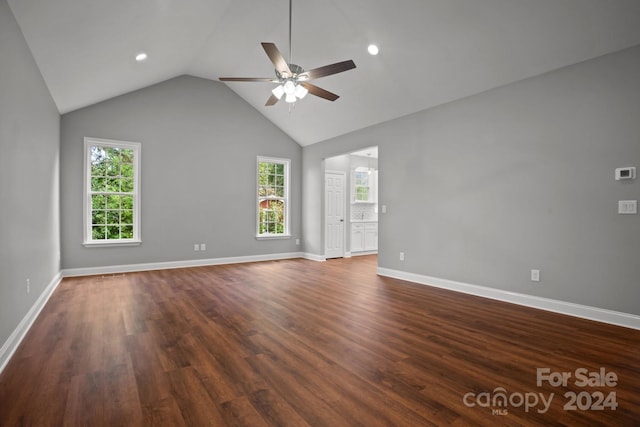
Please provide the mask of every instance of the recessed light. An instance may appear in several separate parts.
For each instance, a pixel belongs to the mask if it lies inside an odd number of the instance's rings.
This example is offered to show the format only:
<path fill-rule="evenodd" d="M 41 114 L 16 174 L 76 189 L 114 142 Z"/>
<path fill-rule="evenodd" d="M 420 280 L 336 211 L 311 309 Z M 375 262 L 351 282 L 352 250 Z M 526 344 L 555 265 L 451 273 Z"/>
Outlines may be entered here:
<path fill-rule="evenodd" d="M 142 52 L 138 54 L 137 53 L 136 58 L 135 56 L 136 61 L 141 62 L 146 60 L 148 56 L 147 55 L 146 53 Z"/>
<path fill-rule="evenodd" d="M 376 55 L 379 53 L 379 47 L 374 44 L 370 44 L 367 49 L 370 54 L 375 56 Z"/>

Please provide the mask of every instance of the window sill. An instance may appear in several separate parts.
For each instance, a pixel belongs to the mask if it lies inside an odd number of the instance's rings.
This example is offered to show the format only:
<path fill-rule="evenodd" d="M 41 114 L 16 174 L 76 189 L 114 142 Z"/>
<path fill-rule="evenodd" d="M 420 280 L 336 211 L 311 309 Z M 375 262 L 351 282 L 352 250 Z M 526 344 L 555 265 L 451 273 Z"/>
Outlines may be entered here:
<path fill-rule="evenodd" d="M 142 240 L 130 240 L 128 241 L 116 241 L 108 242 L 110 241 L 100 242 L 84 242 L 82 246 L 94 248 L 99 247 L 111 247 L 134 246 L 138 246 L 142 244 Z"/>
<path fill-rule="evenodd" d="M 282 234 L 284 235 L 257 235 L 256 238 L 258 240 L 273 240 L 286 239 L 290 239 L 292 235 L 286 234 L 287 235 Z"/>

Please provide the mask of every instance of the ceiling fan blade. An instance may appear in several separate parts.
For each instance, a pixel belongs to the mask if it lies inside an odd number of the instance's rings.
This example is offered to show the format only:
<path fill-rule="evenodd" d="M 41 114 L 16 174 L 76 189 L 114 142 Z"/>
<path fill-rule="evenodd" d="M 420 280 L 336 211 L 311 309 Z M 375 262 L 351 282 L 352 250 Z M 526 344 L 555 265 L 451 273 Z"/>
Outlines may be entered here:
<path fill-rule="evenodd" d="M 290 69 L 288 64 L 274 43 L 263 42 L 262 44 L 263 48 L 278 72 L 286 77 L 290 77 L 293 74 Z"/>
<path fill-rule="evenodd" d="M 221 81 L 242 82 L 278 82 L 278 80 L 273 78 L 255 78 L 235 77 L 220 77 L 219 80 Z"/>
<path fill-rule="evenodd" d="M 271 95 L 270 97 L 265 104 L 265 106 L 272 106 L 276 104 L 279 100 L 275 95 Z"/>
<path fill-rule="evenodd" d="M 334 101 L 339 98 L 339 95 L 333 93 L 314 85 L 307 82 L 300 82 L 299 84 L 305 88 L 313 95 L 332 101 Z"/>
<path fill-rule="evenodd" d="M 335 74 L 346 71 L 357 67 L 352 60 L 348 60 L 342 62 L 336 63 L 321 67 L 310 70 L 300 74 L 298 78 L 302 80 L 305 79 L 310 80 L 319 78 Z"/>

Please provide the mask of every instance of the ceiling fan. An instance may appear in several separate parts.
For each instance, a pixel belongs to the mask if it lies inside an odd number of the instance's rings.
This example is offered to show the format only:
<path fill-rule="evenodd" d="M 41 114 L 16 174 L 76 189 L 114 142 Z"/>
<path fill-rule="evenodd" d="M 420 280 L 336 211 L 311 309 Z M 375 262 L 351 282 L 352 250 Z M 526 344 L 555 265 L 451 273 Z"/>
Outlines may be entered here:
<path fill-rule="evenodd" d="M 240 82 L 272 82 L 278 84 L 264 106 L 273 106 L 284 96 L 287 103 L 291 104 L 304 97 L 308 93 L 334 102 L 339 96 L 308 82 L 312 80 L 350 70 L 357 67 L 352 60 L 344 61 L 305 71 L 302 67 L 291 62 L 291 52 L 292 0 L 289 0 L 289 61 L 286 61 L 274 43 L 264 42 L 260 44 L 275 67 L 276 78 L 219 77 L 219 81 Z"/>

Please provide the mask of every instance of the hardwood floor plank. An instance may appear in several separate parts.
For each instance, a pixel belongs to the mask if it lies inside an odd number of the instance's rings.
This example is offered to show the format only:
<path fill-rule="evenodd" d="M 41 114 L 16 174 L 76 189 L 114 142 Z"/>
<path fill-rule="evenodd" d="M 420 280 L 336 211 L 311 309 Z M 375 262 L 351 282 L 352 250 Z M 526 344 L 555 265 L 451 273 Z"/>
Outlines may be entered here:
<path fill-rule="evenodd" d="M 114 426 L 141 425 L 143 417 L 137 386 L 135 380 L 135 375 L 131 361 L 128 356 L 124 364 L 110 367 L 105 373 L 104 390 L 105 401 L 103 402 L 104 406 L 104 415 L 105 425 Z"/>
<path fill-rule="evenodd" d="M 214 356 L 199 346 L 199 341 L 190 334 L 181 344 L 194 356 L 191 361 L 191 365 L 196 371 L 203 386 L 213 401 L 217 404 L 237 398 L 243 394 L 241 389 L 237 388 L 235 384 L 231 383 L 227 378 L 223 367 Z"/>
<path fill-rule="evenodd" d="M 549 426 L 635 426 L 640 418 L 640 331 L 624 328 L 378 276 L 375 255 L 317 263 L 300 259 L 63 279 L 0 377 L 0 425 L 183 426 L 468 426 L 472 425 Z M 568 410 L 566 393 L 582 394 L 583 403 L 600 393 L 614 393 L 617 408 Z M 576 370 L 584 368 L 587 373 L 612 372 L 618 377 L 615 385 L 577 386 Z M 565 385 L 537 384 L 537 368 L 572 375 Z M 547 407 L 514 403 L 534 395 L 552 399 Z M 516 400 L 505 406 L 494 406 L 490 400 L 501 390 Z"/>
<path fill-rule="evenodd" d="M 234 400 L 225 402 L 222 405 L 223 415 L 225 419 L 224 424 L 229 426 L 246 427 L 268 427 L 267 422 L 263 419 L 247 397 L 243 396 Z"/>
<path fill-rule="evenodd" d="M 289 374 L 294 375 L 300 385 L 306 387 L 310 390 L 325 391 L 322 395 L 327 404 L 340 413 L 348 413 L 358 421 L 353 423 L 371 426 L 378 425 L 427 425 L 427 419 L 433 416 L 434 411 L 427 412 L 427 418 L 419 416 L 402 405 L 406 402 L 401 402 L 388 398 L 381 392 L 372 387 L 372 383 L 367 381 L 354 373 L 335 363 L 330 363 L 323 359 L 316 350 L 305 345 L 293 337 L 289 340 L 278 339 L 263 332 L 251 338 L 261 343 L 264 354 L 283 366 Z M 369 393 L 361 393 L 362 389 L 369 389 Z M 386 410 L 386 406 L 391 406 L 394 410 Z M 309 370 L 309 365 L 313 366 L 313 370 Z"/>
<path fill-rule="evenodd" d="M 253 367 L 270 385 L 279 395 L 285 397 L 287 401 L 308 424 L 315 426 L 346 426 L 350 425 L 349 418 L 345 418 L 334 409 L 323 397 L 323 390 L 313 389 L 300 383 L 300 378 L 287 372 L 281 365 L 267 355 L 262 354 L 249 358 L 248 361 Z"/>
<path fill-rule="evenodd" d="M 185 420 L 178 404 L 173 397 L 167 397 L 154 402 L 142 403 L 143 421 L 142 425 L 153 427 L 159 426 L 174 427 L 184 427 L 191 426 Z"/>
<path fill-rule="evenodd" d="M 209 322 L 205 325 L 196 327 L 193 332 L 195 339 L 202 344 L 203 349 L 208 353 L 205 357 L 210 357 L 214 358 L 219 368 L 218 374 L 218 378 L 233 388 L 233 394 L 237 397 L 250 394 L 265 387 L 265 384 L 263 380 L 246 361 L 246 356 L 248 352 L 235 353 L 236 344 L 230 343 L 218 329 L 219 328 L 213 326 L 214 322 Z"/>
<path fill-rule="evenodd" d="M 134 335 L 129 337 L 128 347 L 130 352 L 132 362 L 132 366 L 139 398 L 142 405 L 152 405 L 156 402 L 159 402 L 171 397 L 170 390 L 165 371 L 162 366 L 158 358 L 156 344 L 152 336 L 148 333 Z"/>
<path fill-rule="evenodd" d="M 249 398 L 253 406 L 266 422 L 269 426 L 294 427 L 302 427 L 309 426 L 306 420 L 302 418 L 280 394 L 268 389 L 262 389 L 250 394 Z"/>
<path fill-rule="evenodd" d="M 182 416 L 186 425 L 195 426 L 216 426 L 225 425 L 225 421 L 217 406 L 201 383 L 198 373 L 191 367 L 177 369 L 167 373 L 170 382 L 171 392 L 180 408 Z"/>
<path fill-rule="evenodd" d="M 64 412 L 65 422 L 70 425 L 91 425 L 97 420 L 105 420 L 104 407 L 105 399 L 104 376 L 102 372 L 75 375 L 72 379 L 67 399 L 67 404 Z"/>

